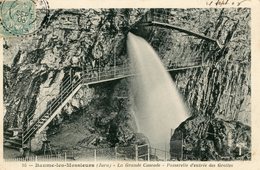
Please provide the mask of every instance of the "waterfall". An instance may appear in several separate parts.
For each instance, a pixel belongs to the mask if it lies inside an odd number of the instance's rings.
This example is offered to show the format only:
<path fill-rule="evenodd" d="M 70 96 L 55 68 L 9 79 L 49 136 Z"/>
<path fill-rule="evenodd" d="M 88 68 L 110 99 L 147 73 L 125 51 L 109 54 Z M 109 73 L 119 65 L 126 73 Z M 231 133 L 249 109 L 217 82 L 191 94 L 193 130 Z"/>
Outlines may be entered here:
<path fill-rule="evenodd" d="M 129 32 L 127 39 L 127 48 L 129 57 L 131 61 L 131 66 L 139 74 L 132 79 L 131 88 L 133 92 L 134 98 L 135 111 L 135 115 L 140 132 L 147 136 L 150 142 L 151 146 L 161 149 L 165 149 L 165 146 L 169 144 L 171 135 L 171 129 L 175 129 L 177 127 L 188 117 L 188 113 L 181 96 L 180 96 L 176 87 L 170 75 L 165 68 L 162 63 L 160 59 L 152 47 L 144 39 L 133 34 Z"/>

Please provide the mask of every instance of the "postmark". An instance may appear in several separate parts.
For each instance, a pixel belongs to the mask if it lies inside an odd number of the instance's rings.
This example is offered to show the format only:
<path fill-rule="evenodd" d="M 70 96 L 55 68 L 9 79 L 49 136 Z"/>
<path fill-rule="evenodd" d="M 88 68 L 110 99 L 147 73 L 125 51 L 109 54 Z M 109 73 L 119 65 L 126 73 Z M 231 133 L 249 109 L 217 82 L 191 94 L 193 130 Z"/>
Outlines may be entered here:
<path fill-rule="evenodd" d="M 45 0 L 4 0 L 1 4 L 0 10 L 1 24 L 0 32 L 4 37 L 13 36 L 25 36 L 32 35 L 36 33 L 44 27 L 48 21 L 49 11 L 49 6 L 47 1 Z"/>

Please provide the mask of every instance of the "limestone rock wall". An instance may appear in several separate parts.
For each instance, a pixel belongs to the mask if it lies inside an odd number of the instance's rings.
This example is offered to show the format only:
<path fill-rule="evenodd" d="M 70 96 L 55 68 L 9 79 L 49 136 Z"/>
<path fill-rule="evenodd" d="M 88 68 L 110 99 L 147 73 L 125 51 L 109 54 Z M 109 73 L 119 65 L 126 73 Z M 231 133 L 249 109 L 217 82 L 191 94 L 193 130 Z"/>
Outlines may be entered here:
<path fill-rule="evenodd" d="M 62 82 L 68 77 L 70 69 L 77 67 L 78 69 L 73 70 L 74 74 L 84 66 L 92 68 L 96 67 L 95 60 L 102 69 L 108 69 L 115 64 L 121 64 L 126 62 L 125 38 L 128 31 L 132 24 L 139 20 L 145 12 L 145 9 L 95 9 L 63 10 L 59 9 L 50 11 L 49 21 L 47 27 L 33 36 L 25 37 L 5 38 L 4 51 L 4 102 L 6 109 L 4 121 L 5 128 L 12 127 L 17 127 L 22 128 L 28 116 L 40 115 L 43 110 L 60 91 Z"/>
<path fill-rule="evenodd" d="M 180 9 L 172 10 L 171 13 L 176 16 L 174 19 L 174 23 L 192 31 L 217 39 L 222 46 L 218 48 L 213 44 L 200 40 L 194 39 L 194 37 L 187 37 L 182 34 L 167 30 L 154 28 L 154 35 L 147 38 L 157 51 L 166 65 L 172 64 L 176 56 L 179 62 L 187 63 L 193 63 L 192 58 L 198 59 L 194 66 L 203 64 L 201 68 L 194 68 L 172 72 L 172 76 L 176 83 L 179 90 L 183 95 L 188 106 L 192 117 L 177 128 L 174 133 L 171 140 L 177 140 L 182 133 L 185 147 L 184 151 L 193 155 L 196 159 L 205 159 L 216 160 L 226 156 L 230 157 L 230 159 L 249 159 L 251 151 L 251 71 L 251 57 L 250 42 L 251 38 L 250 27 L 250 9 L 242 8 L 237 9 L 201 9 L 203 10 L 190 9 L 184 10 Z M 208 139 L 207 127 L 212 126 L 213 139 Z M 207 151 L 203 158 L 200 154 L 202 150 L 205 151 L 205 146 Z M 163 43 L 158 43 L 163 36 L 167 37 Z M 238 148 L 243 150 L 238 157 Z M 201 131 L 205 131 L 206 135 L 201 136 Z M 210 157 L 205 156 L 210 153 Z"/>
<path fill-rule="evenodd" d="M 189 66 L 201 66 L 203 67 L 171 72 L 172 76 L 178 88 L 185 98 L 188 106 L 190 107 L 191 115 L 204 115 L 221 118 L 228 120 L 235 120 L 250 125 L 251 123 L 251 104 L 250 100 L 251 92 L 251 76 L 250 72 L 251 68 L 250 33 L 250 9 L 236 9 L 185 9 L 175 9 L 170 11 L 174 18 L 168 22 L 186 29 L 192 31 L 217 39 L 223 48 L 218 48 L 213 43 L 185 35 L 176 31 L 154 27 L 153 32 L 147 39 L 154 47 L 165 64 L 169 69 L 172 63 L 178 65 L 180 63 Z"/>
<path fill-rule="evenodd" d="M 184 133 L 185 146 L 193 153 L 197 153 L 201 139 L 201 123 L 205 124 L 205 127 L 213 126 L 215 138 L 219 138 L 219 131 L 223 131 L 226 136 L 217 143 L 213 143 L 207 139 L 203 139 L 207 146 L 212 147 L 218 155 L 235 154 L 235 145 L 245 142 L 243 146 L 246 153 L 250 153 L 250 129 L 251 101 L 251 76 L 250 72 L 251 62 L 250 39 L 250 9 L 244 8 L 232 9 L 173 9 L 169 11 L 172 17 L 163 20 L 195 32 L 217 39 L 221 45 L 220 49 L 215 45 L 203 40 L 171 30 L 154 27 L 148 29 L 144 28 L 140 34 L 149 41 L 161 58 L 166 67 L 171 68 L 176 65 L 197 66 L 203 66 L 199 68 L 193 68 L 171 72 L 172 76 L 190 111 L 192 119 L 185 121 L 175 132 L 172 139 L 180 132 Z M 79 10 L 51 10 L 48 27 L 34 36 L 23 38 L 6 38 L 4 45 L 4 102 L 5 108 L 4 124 L 5 128 L 12 127 L 23 127 L 27 116 L 38 115 L 41 107 L 45 107 L 60 91 L 60 85 L 68 76 L 71 68 L 75 74 L 83 66 L 94 67 L 97 60 L 102 69 L 110 69 L 114 63 L 119 65 L 128 61 L 126 51 L 126 36 L 128 32 L 150 9 L 81 9 Z M 127 82 L 116 82 L 116 84 L 107 86 L 100 85 L 82 88 L 64 108 L 62 112 L 52 123 L 52 128 L 47 131 L 50 139 L 56 146 L 89 146 L 91 139 L 98 139 L 100 146 L 113 146 L 118 143 L 125 145 L 138 141 L 133 117 L 127 107 L 132 102 L 120 97 L 126 95 L 121 93 L 127 91 Z M 229 153 L 223 153 L 225 145 L 232 148 Z M 71 140 L 65 143 L 61 143 L 64 138 Z M 54 89 L 57 89 L 52 94 L 48 93 Z M 40 104 L 44 97 L 46 101 Z M 226 137 L 231 133 L 233 137 Z M 234 130 L 239 127 L 238 131 Z"/>

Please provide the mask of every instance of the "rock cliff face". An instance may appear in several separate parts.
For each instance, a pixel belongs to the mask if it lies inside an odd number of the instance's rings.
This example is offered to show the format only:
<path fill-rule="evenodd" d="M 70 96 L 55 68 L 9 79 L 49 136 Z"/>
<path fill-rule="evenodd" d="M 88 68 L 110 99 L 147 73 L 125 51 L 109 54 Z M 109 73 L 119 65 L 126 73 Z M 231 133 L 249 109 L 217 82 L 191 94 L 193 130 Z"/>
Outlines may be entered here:
<path fill-rule="evenodd" d="M 222 159 L 220 157 L 230 156 L 232 159 L 242 157 L 249 158 L 251 145 L 250 137 L 251 113 L 251 80 L 250 73 L 251 65 L 250 36 L 250 9 L 238 9 L 177 9 L 164 11 L 154 10 L 151 14 L 152 20 L 169 23 L 174 25 L 212 38 L 218 40 L 220 48 L 216 44 L 189 36 L 183 34 L 179 32 L 155 26 L 137 31 L 140 36 L 144 32 L 144 36 L 152 45 L 162 59 L 164 63 L 169 69 L 184 66 L 188 69 L 170 72 L 179 90 L 184 96 L 186 103 L 189 108 L 192 118 L 186 121 L 176 129 L 172 137 L 172 141 L 183 138 L 184 142 L 184 151 L 198 159 Z M 200 151 L 205 149 L 205 147 L 209 149 L 206 154 L 210 153 L 212 157 L 203 158 Z M 212 127 L 212 134 L 213 138 L 208 139 L 207 127 Z M 243 150 L 238 157 L 237 149 Z M 171 150 L 173 151 L 175 146 L 171 145 Z M 165 19 L 164 15 L 172 16 Z M 200 135 L 203 130 L 204 136 Z M 173 159 L 175 154 L 172 152 Z M 212 155 L 213 150 L 215 155 Z"/>
<path fill-rule="evenodd" d="M 141 18 L 146 10 L 116 9 L 95 9 L 83 10 L 52 10 L 47 27 L 34 36 L 22 38 L 6 38 L 4 46 L 4 56 L 6 57 L 4 63 L 4 88 L 6 112 L 5 115 L 5 127 L 22 127 L 26 116 L 37 116 L 60 91 L 59 85 L 68 75 L 73 66 L 78 67 L 84 66 L 91 67 L 96 67 L 95 61 L 102 69 L 113 66 L 115 64 L 121 64 L 126 61 L 125 38 L 130 26 Z M 81 70 L 73 69 L 74 73 Z"/>
<path fill-rule="evenodd" d="M 64 109 L 61 114 L 56 120 L 52 122 L 52 128 L 48 130 L 50 140 L 56 145 L 63 148 L 78 147 L 108 147 L 115 146 L 115 144 L 124 145 L 130 144 L 135 142 L 136 125 L 129 109 L 128 90 L 127 88 L 128 80 L 122 80 L 119 82 L 109 82 L 89 88 L 86 87 L 81 89 L 67 105 Z M 77 103 L 77 101 L 81 101 L 82 105 Z M 86 95 L 87 92 L 90 95 Z"/>
<path fill-rule="evenodd" d="M 171 10 L 172 15 L 175 16 L 173 22 L 171 19 L 169 22 L 187 29 L 210 37 L 218 40 L 223 47 L 219 49 L 212 43 L 197 39 L 193 37 L 188 37 L 176 32 L 164 29 L 153 28 L 154 32 L 148 39 L 162 58 L 165 65 L 174 64 L 178 65 L 180 61 L 186 65 L 194 66 L 204 64 L 199 68 L 189 69 L 173 72 L 172 75 L 180 91 L 184 96 L 193 115 L 201 114 L 214 117 L 222 118 L 226 120 L 235 120 L 250 125 L 250 98 L 251 94 L 250 81 L 251 58 L 250 45 L 250 9 L 204 9 L 197 11 L 197 9 L 177 10 Z M 164 38 L 164 42 L 159 40 Z"/>
<path fill-rule="evenodd" d="M 32 37 L 14 38 L 6 38 L 4 46 L 4 56 L 6 57 L 4 63 L 4 92 L 5 112 L 4 123 L 5 129 L 14 127 L 22 128 L 27 125 L 28 118 L 36 120 L 51 102 L 61 91 L 63 84 L 70 75 L 82 71 L 81 67 L 94 68 L 98 68 L 102 71 L 112 68 L 116 65 L 120 65 L 128 62 L 125 44 L 126 36 L 131 26 L 137 22 L 145 13 L 149 9 L 93 9 L 83 10 L 55 10 L 51 11 L 47 27 Z M 53 145 L 65 148 L 77 147 L 78 146 L 89 147 L 93 146 L 93 141 L 100 141 L 99 146 L 113 146 L 118 143 L 124 145 L 131 143 L 139 142 L 140 135 L 136 134 L 136 126 L 128 107 L 128 102 L 127 82 L 123 82 L 117 81 L 111 84 L 99 85 L 89 87 L 82 87 L 69 103 L 63 108 L 62 112 L 53 121 L 47 133 Z M 41 140 L 46 136 L 46 131 L 32 139 L 32 150 L 36 151 L 40 149 L 42 144 Z"/>
<path fill-rule="evenodd" d="M 195 150 L 202 150 L 204 146 L 211 148 L 210 153 L 213 149 L 217 155 L 228 155 L 234 158 L 239 145 L 244 151 L 241 154 L 248 156 L 251 146 L 250 138 L 251 112 L 251 83 L 250 72 L 251 66 L 250 37 L 250 9 L 205 9 L 195 12 L 197 9 L 190 9 L 186 10 L 178 9 L 170 12 L 175 15 L 174 22 L 188 29 L 208 36 L 216 39 L 224 46 L 219 49 L 212 44 L 189 37 L 187 37 L 168 30 L 154 28 L 154 34 L 150 40 L 154 47 L 162 57 L 164 62 L 172 64 L 170 60 L 186 63 L 198 63 L 202 62 L 203 67 L 173 72 L 172 76 L 189 107 L 193 118 L 184 122 L 175 132 L 172 137 L 172 140 L 178 139 L 178 134 L 183 134 L 183 138 L 185 143 L 185 150 L 190 150 L 198 154 Z M 214 139 L 208 139 L 206 136 L 202 137 L 200 133 L 202 129 L 206 130 L 210 125 L 214 130 L 212 131 Z M 156 40 L 161 39 L 161 35 L 168 35 L 160 45 Z M 208 159 L 218 159 L 215 156 Z M 225 147 L 231 147 L 226 151 Z M 176 60 L 173 56 L 178 56 Z M 227 139 L 229 134 L 231 139 Z M 226 137 L 219 137 L 222 135 Z"/>
<path fill-rule="evenodd" d="M 182 139 L 179 137 L 183 135 L 184 159 L 207 160 L 222 160 L 224 159 L 229 160 L 233 160 L 237 159 L 246 160 L 250 159 L 251 139 L 251 131 L 249 126 L 245 125 L 240 122 L 236 121 L 227 121 L 222 119 L 214 118 L 216 119 L 211 119 L 201 116 L 198 116 L 190 118 L 181 124 L 175 131 L 172 137 L 172 141 Z M 173 154 L 174 146 L 173 144 L 171 147 L 172 158 L 177 158 Z"/>
<path fill-rule="evenodd" d="M 251 144 L 250 139 L 251 91 L 250 68 L 251 64 L 250 39 L 250 10 L 242 7 L 237 9 L 187 9 L 155 10 L 161 17 L 164 10 L 172 17 L 163 17 L 164 22 L 172 23 L 183 28 L 217 39 L 222 46 L 219 48 L 214 44 L 172 30 L 155 27 L 143 28 L 138 34 L 147 39 L 158 53 L 166 67 L 170 68 L 178 66 L 201 66 L 202 62 L 202 67 L 192 68 L 170 72 L 189 109 L 192 117 L 179 126 L 172 135 L 172 140 L 179 139 L 179 134 L 183 134 L 185 148 L 185 152 L 199 158 L 204 159 L 198 150 L 204 150 L 205 154 L 214 152 L 210 159 L 218 159 L 222 156 L 242 157 L 237 152 L 238 147 L 246 157 L 250 152 Z M 4 45 L 4 100 L 5 108 L 4 124 L 5 128 L 16 127 L 24 127 L 27 117 L 37 118 L 48 105 L 60 92 L 62 84 L 70 73 L 74 74 L 80 71 L 82 66 L 94 68 L 98 66 L 103 70 L 128 62 L 126 51 L 126 36 L 129 31 L 150 9 L 95 9 L 83 10 L 51 10 L 49 25 L 35 36 L 23 38 L 6 38 Z M 142 135 L 136 134 L 136 125 L 130 109 L 131 101 L 129 97 L 128 80 L 121 80 L 110 83 L 88 87 L 83 87 L 63 109 L 60 115 L 55 118 L 47 132 L 49 138 L 54 146 L 65 148 L 78 147 L 103 147 L 146 142 Z M 39 146 L 39 141 L 34 143 Z"/>

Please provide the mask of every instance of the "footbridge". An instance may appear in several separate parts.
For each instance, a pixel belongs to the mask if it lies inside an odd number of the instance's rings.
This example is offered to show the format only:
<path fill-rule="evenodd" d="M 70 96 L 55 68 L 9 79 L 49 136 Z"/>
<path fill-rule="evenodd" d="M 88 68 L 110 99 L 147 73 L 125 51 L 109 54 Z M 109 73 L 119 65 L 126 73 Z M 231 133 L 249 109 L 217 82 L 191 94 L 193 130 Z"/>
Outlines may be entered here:
<path fill-rule="evenodd" d="M 171 30 L 181 33 L 185 34 L 187 36 L 192 36 L 192 37 L 207 41 L 208 42 L 217 45 L 217 46 L 220 50 L 223 46 L 218 40 L 214 38 L 204 34 L 200 32 L 196 32 L 194 27 L 190 28 L 189 23 L 187 23 L 180 25 L 176 23 L 176 14 L 171 14 L 171 9 L 167 8 L 164 8 L 160 9 L 153 9 L 149 10 L 143 18 L 133 26 L 133 30 L 141 30 L 145 27 L 149 27 L 158 29 L 159 28 Z"/>

